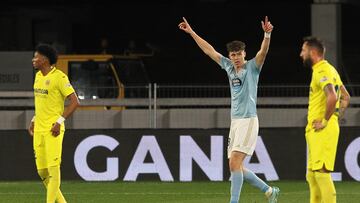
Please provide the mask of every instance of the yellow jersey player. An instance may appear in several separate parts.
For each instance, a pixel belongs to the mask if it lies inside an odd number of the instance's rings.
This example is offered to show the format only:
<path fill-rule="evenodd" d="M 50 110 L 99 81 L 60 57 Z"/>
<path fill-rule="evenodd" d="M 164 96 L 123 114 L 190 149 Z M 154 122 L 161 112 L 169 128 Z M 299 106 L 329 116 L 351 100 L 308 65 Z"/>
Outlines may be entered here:
<path fill-rule="evenodd" d="M 304 39 L 300 56 L 305 67 L 312 68 L 312 78 L 310 87 L 308 113 L 306 131 L 306 140 L 308 148 L 307 173 L 306 177 L 310 190 L 310 203 L 322 203 L 320 202 L 332 203 L 336 203 L 336 191 L 331 176 L 330 172 L 334 170 L 334 166 L 339 134 L 339 115 L 342 116 L 349 103 L 350 96 L 342 82 L 340 77 L 335 68 L 324 59 L 325 51 L 325 47 L 320 39 L 314 37 L 306 37 Z"/>
<path fill-rule="evenodd" d="M 55 67 L 53 66 L 57 60 L 57 53 L 55 49 L 50 46 L 45 44 L 41 44 L 36 47 L 32 62 L 34 68 L 40 70 L 36 73 L 34 84 L 35 110 L 35 115 L 32 120 L 29 127 L 29 132 L 33 137 L 33 148 L 34 148 L 37 171 L 47 190 L 47 203 L 55 203 L 53 202 L 64 203 L 66 201 L 60 190 L 60 169 L 62 149 L 62 145 L 65 129 L 64 122 L 75 110 L 79 104 L 78 98 L 66 75 Z M 64 104 L 67 98 L 71 101 L 64 112 Z"/>

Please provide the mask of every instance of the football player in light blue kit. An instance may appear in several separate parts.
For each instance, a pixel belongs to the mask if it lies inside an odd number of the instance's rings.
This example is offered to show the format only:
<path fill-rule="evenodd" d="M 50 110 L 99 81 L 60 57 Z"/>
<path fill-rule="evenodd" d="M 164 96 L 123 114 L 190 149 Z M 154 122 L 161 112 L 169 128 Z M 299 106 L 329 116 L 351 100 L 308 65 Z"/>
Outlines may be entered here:
<path fill-rule="evenodd" d="M 231 173 L 231 196 L 230 203 L 235 203 L 239 202 L 242 185 L 244 180 L 262 191 L 268 199 L 269 203 L 273 203 L 277 202 L 278 197 L 280 190 L 276 187 L 270 187 L 250 170 L 243 167 L 243 161 L 245 157 L 253 154 L 256 144 L 259 128 L 256 110 L 257 92 L 257 86 L 260 72 L 265 60 L 269 47 L 271 34 L 273 27 L 266 15 L 265 21 L 261 21 L 264 37 L 260 48 L 255 57 L 248 61 L 244 59 L 246 55 L 245 48 L 245 43 L 238 41 L 233 41 L 227 44 L 229 58 L 223 56 L 219 53 L 207 42 L 195 33 L 185 18 L 183 18 L 183 22 L 179 23 L 179 28 L 189 34 L 203 51 L 207 55 L 221 66 L 227 73 L 229 80 L 231 92 L 231 125 L 229 134 L 228 147 L 229 166 Z"/>

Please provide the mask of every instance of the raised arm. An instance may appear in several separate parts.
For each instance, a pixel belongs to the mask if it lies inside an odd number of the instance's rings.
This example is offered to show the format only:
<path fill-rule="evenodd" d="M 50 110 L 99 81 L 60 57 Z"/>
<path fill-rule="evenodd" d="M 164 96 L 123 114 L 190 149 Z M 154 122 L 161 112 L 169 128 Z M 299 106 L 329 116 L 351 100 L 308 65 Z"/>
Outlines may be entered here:
<path fill-rule="evenodd" d="M 183 16 L 183 22 L 182 22 L 178 25 L 180 29 L 184 31 L 190 35 L 201 49 L 203 52 L 220 65 L 220 62 L 222 55 L 215 50 L 210 44 L 199 36 L 194 32 L 189 24 L 185 18 Z"/>
<path fill-rule="evenodd" d="M 260 49 L 257 53 L 255 58 L 257 67 L 261 67 L 264 63 L 265 59 L 269 49 L 271 32 L 272 32 L 273 28 L 273 25 L 268 21 L 268 17 L 266 15 L 265 20 L 266 21 L 261 21 L 262 28 L 264 32 L 264 36 Z"/>

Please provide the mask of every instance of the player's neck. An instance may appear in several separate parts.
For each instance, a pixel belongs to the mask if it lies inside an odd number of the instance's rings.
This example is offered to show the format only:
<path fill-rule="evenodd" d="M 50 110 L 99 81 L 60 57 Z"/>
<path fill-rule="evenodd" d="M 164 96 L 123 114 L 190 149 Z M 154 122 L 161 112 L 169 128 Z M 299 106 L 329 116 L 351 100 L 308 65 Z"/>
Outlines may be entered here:
<path fill-rule="evenodd" d="M 45 66 L 40 70 L 43 76 L 45 76 L 51 71 L 53 67 L 49 65 L 47 66 Z"/>
<path fill-rule="evenodd" d="M 240 72 L 245 66 L 246 61 L 244 61 L 244 63 L 238 66 L 235 66 L 236 73 Z"/>
<path fill-rule="evenodd" d="M 315 57 L 313 60 L 313 66 L 319 62 L 325 59 L 322 57 Z"/>
<path fill-rule="evenodd" d="M 324 58 L 322 57 L 320 58 L 316 58 L 313 60 L 311 68 L 314 70 L 314 67 L 318 67 L 315 65 L 319 63 L 319 62 L 324 60 Z"/>

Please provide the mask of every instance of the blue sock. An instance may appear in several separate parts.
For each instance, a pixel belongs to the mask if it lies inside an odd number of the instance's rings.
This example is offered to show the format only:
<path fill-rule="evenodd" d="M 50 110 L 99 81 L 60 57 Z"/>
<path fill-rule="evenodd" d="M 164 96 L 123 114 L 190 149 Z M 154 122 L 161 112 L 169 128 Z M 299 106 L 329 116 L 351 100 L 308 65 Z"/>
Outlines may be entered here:
<path fill-rule="evenodd" d="M 236 172 L 231 172 L 231 196 L 230 203 L 238 203 L 239 199 L 240 199 L 240 195 L 243 182 L 243 172 L 241 171 L 234 171 Z"/>
<path fill-rule="evenodd" d="M 258 188 L 263 192 L 265 193 L 269 188 L 269 186 L 262 180 L 251 171 L 247 169 L 243 169 L 243 174 L 245 181 L 249 183 L 253 186 Z"/>

